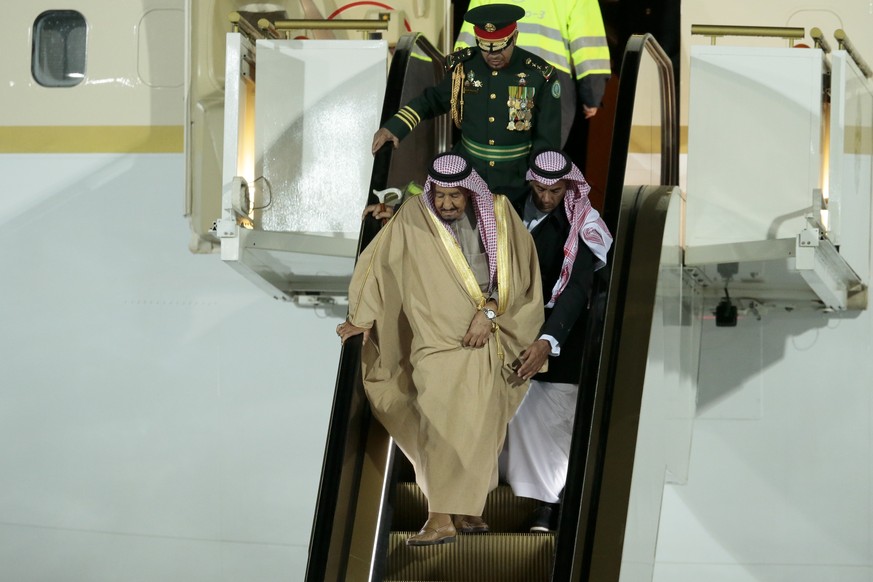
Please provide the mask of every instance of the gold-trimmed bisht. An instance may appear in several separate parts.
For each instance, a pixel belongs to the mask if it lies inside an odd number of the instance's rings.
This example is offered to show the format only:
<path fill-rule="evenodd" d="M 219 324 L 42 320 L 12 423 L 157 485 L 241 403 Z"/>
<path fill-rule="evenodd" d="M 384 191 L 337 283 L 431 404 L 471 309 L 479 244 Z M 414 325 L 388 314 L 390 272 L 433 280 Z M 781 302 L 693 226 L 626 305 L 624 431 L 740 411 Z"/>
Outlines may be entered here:
<path fill-rule="evenodd" d="M 497 314 L 502 315 L 508 307 L 507 303 L 511 288 L 509 273 L 509 242 L 507 238 L 507 211 L 506 198 L 502 196 L 494 196 L 494 207 L 497 231 L 497 263 L 498 303 Z M 480 288 L 475 276 L 458 242 L 448 231 L 436 216 L 430 211 L 430 217 L 456 271 L 460 275 L 467 292 L 473 300 L 478 311 L 482 310 L 487 300 Z M 491 325 L 495 338 L 498 358 L 504 362 L 504 352 L 499 333 L 500 327 L 495 320 Z"/>

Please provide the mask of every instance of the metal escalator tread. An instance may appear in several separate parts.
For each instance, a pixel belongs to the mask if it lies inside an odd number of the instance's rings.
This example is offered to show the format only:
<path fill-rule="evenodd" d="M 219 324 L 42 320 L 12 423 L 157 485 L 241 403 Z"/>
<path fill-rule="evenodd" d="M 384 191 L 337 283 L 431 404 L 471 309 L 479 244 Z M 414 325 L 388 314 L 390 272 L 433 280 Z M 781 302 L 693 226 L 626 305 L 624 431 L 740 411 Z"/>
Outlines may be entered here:
<path fill-rule="evenodd" d="M 483 515 L 484 520 L 490 525 L 493 532 L 525 532 L 528 518 L 538 502 L 531 499 L 515 497 L 509 485 L 500 485 L 489 494 Z M 397 482 L 396 487 L 395 512 L 392 524 L 392 531 L 417 531 L 427 518 L 427 501 L 417 485 L 411 482 Z"/>
<path fill-rule="evenodd" d="M 416 532 L 393 531 L 390 535 L 388 546 L 388 574 L 383 580 L 388 581 L 526 582 L 547 582 L 551 571 L 556 534 L 550 533 L 525 534 L 497 533 L 471 535 L 459 534 L 455 543 L 425 547 L 410 547 L 405 544 L 406 538 Z"/>
<path fill-rule="evenodd" d="M 493 531 L 487 534 L 459 534 L 455 543 L 426 547 L 407 547 L 405 540 L 417 531 L 427 517 L 427 500 L 414 482 L 397 482 L 395 490 L 395 510 L 388 545 L 386 581 L 431 582 L 441 581 L 510 582 L 546 582 L 549 578 L 555 546 L 555 533 L 526 533 L 527 520 L 537 501 L 516 497 L 509 486 L 501 485 L 489 494 L 483 516 Z"/>

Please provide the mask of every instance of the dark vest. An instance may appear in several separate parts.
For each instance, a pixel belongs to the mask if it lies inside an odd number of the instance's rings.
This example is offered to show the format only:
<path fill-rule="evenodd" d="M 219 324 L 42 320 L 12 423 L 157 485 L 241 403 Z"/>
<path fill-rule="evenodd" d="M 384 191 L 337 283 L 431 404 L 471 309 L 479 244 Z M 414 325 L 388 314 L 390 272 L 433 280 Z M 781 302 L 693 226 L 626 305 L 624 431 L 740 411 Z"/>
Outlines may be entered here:
<path fill-rule="evenodd" d="M 561 345 L 561 356 L 549 358 L 549 372 L 536 375 L 534 379 L 551 382 L 579 383 L 586 316 L 593 277 L 594 255 L 586 245 L 580 241 L 569 282 L 553 308 L 545 309 L 545 322 L 541 331 L 556 338 Z M 546 304 L 551 297 L 553 288 L 559 277 L 564 258 L 563 251 L 564 244 L 570 233 L 570 226 L 562 203 L 538 224 L 531 233 L 537 250 L 543 288 L 543 299 Z M 515 207 L 522 216 L 524 202 Z"/>

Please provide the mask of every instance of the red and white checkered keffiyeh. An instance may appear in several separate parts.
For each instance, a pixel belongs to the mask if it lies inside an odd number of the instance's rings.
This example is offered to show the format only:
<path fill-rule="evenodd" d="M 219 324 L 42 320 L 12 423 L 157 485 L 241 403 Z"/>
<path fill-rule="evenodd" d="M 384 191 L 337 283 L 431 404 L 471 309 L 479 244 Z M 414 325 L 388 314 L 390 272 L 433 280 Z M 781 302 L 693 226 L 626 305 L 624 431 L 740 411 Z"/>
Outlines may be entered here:
<path fill-rule="evenodd" d="M 599 269 L 606 265 L 606 255 L 614 240 L 600 215 L 592 206 L 588 196 L 590 187 L 581 172 L 569 159 L 566 155 L 557 150 L 546 150 L 536 155 L 526 176 L 527 180 L 534 181 L 550 186 L 561 180 L 567 180 L 567 192 L 564 198 L 564 206 L 571 229 L 564 246 L 564 259 L 560 276 L 553 289 L 551 298 L 547 306 L 552 306 L 567 285 L 578 249 L 578 242 L 580 238 L 589 248 L 596 257 L 595 270 Z"/>
<path fill-rule="evenodd" d="M 445 153 L 437 156 L 432 163 L 423 190 L 425 201 L 429 209 L 457 241 L 455 233 L 448 223 L 441 217 L 434 204 L 434 185 L 445 187 L 461 187 L 470 191 L 470 200 L 474 207 L 478 228 L 487 256 L 489 268 L 489 292 L 496 287 L 497 265 L 497 228 L 495 216 L 493 195 L 485 182 L 465 158 L 455 153 Z"/>

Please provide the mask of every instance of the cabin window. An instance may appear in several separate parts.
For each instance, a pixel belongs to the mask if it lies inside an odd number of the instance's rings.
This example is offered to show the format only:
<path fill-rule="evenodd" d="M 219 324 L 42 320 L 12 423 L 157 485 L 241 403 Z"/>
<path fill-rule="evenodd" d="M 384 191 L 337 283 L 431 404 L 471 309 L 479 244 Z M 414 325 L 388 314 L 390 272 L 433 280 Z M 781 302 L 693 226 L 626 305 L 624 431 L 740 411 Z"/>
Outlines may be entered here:
<path fill-rule="evenodd" d="M 34 22 L 33 31 L 32 62 L 31 66 L 33 78 L 41 85 L 47 87 L 72 87 L 82 82 L 85 74 L 86 40 L 87 25 L 81 13 L 71 10 L 52 10 L 41 13 Z"/>

